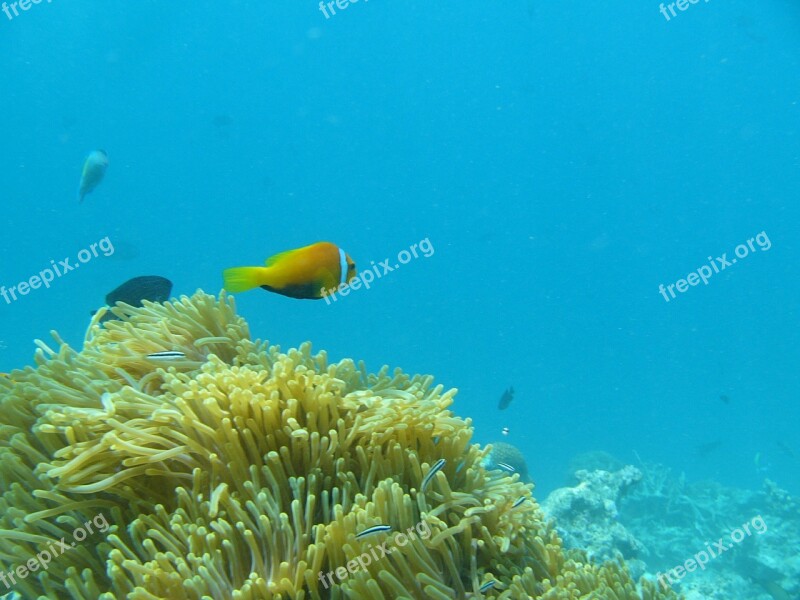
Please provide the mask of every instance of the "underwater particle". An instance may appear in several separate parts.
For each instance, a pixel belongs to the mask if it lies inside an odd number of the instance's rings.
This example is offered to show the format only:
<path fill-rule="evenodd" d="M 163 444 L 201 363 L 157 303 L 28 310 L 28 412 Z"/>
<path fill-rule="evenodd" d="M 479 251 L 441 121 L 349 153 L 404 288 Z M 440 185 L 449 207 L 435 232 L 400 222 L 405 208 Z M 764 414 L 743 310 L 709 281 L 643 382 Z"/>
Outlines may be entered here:
<path fill-rule="evenodd" d="M 109 162 L 107 153 L 103 150 L 97 150 L 90 152 L 84 163 L 78 195 L 79 202 L 83 202 L 85 196 L 92 192 L 97 187 L 104 177 Z"/>
<path fill-rule="evenodd" d="M 282 252 L 267 259 L 264 267 L 236 267 L 227 269 L 223 272 L 224 288 L 229 292 L 235 293 L 242 292 L 258 287 L 282 295 L 299 299 L 321 299 L 328 293 L 334 292 L 339 286 L 347 283 L 356 276 L 356 265 L 346 252 L 333 243 L 322 241 L 300 248 Z"/>
<path fill-rule="evenodd" d="M 726 404 L 730 404 L 730 397 L 724 394 L 720 394 L 719 398 L 722 402 Z"/>
<path fill-rule="evenodd" d="M 513 387 L 508 387 L 501 396 L 498 405 L 498 410 L 504 410 L 510 405 L 513 400 L 514 395 L 514 391 Z"/>

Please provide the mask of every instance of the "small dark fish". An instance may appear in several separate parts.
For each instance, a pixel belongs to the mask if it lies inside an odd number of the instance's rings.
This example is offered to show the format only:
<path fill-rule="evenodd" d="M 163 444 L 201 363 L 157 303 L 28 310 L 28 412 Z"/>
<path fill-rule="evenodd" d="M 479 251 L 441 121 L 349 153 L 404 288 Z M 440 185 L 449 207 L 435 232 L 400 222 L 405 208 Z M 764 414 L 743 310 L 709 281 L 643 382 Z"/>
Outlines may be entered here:
<path fill-rule="evenodd" d="M 779 449 L 787 456 L 793 459 L 797 458 L 794 452 L 785 442 L 779 439 L 776 443 Z"/>
<path fill-rule="evenodd" d="M 512 509 L 516 508 L 523 504 L 527 499 L 524 495 L 515 501 L 512 506 Z"/>
<path fill-rule="evenodd" d="M 513 387 L 509 387 L 502 395 L 499 402 L 498 407 L 499 410 L 503 410 L 507 408 L 513 400 L 514 392 Z"/>
<path fill-rule="evenodd" d="M 695 452 L 699 457 L 704 458 L 722 446 L 723 442 L 722 440 L 716 440 L 701 444 L 695 447 Z"/>
<path fill-rule="evenodd" d="M 136 307 L 141 307 L 143 299 L 154 302 L 163 302 L 169 299 L 173 284 L 170 280 L 159 276 L 140 276 L 131 279 L 122 284 L 106 295 L 106 302 L 109 306 L 113 306 L 118 302 L 123 302 Z"/>
<path fill-rule="evenodd" d="M 444 466 L 446 463 L 446 459 L 439 459 L 431 468 L 427 475 L 423 479 L 420 487 L 420 491 L 424 492 L 432 479 Z"/>
<path fill-rule="evenodd" d="M 113 307 L 118 302 L 123 302 L 135 307 L 141 307 L 144 300 L 155 302 L 164 302 L 169 299 L 173 285 L 170 280 L 159 276 L 141 276 L 130 279 L 107 294 L 105 298 L 107 305 Z M 100 322 L 117 319 L 109 310 Z"/>
<path fill-rule="evenodd" d="M 171 361 L 182 360 L 186 358 L 185 353 L 177 351 L 162 351 L 160 352 L 152 353 L 147 355 L 146 358 L 150 360 L 159 361 Z"/>
<path fill-rule="evenodd" d="M 379 533 L 384 532 L 388 532 L 392 530 L 392 526 L 383 524 L 381 525 L 377 525 L 364 530 L 355 535 L 356 539 L 360 539 Z"/>
<path fill-rule="evenodd" d="M 730 397 L 724 394 L 720 394 L 719 398 L 722 402 L 726 404 L 730 404 Z"/>

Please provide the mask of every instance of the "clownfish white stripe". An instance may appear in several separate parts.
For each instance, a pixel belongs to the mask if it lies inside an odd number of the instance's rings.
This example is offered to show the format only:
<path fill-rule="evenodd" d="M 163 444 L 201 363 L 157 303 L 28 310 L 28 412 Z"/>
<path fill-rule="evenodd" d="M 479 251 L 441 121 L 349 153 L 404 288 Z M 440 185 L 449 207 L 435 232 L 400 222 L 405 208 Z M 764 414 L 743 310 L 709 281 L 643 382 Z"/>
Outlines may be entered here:
<path fill-rule="evenodd" d="M 347 284 L 348 265 L 346 255 L 346 253 L 339 247 L 340 267 L 341 274 L 340 279 L 340 284 Z"/>

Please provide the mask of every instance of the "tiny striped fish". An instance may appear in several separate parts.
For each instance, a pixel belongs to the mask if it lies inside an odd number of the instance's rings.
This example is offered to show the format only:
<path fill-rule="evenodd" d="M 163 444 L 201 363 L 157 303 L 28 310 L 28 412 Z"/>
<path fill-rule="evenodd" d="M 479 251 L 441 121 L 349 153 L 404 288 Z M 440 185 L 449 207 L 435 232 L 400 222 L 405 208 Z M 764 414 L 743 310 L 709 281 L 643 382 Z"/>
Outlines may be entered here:
<path fill-rule="evenodd" d="M 519 498 L 513 503 L 512 508 L 516 508 L 523 504 L 527 499 L 525 496 L 523 496 Z"/>
<path fill-rule="evenodd" d="M 495 586 L 496 580 L 489 580 L 482 585 L 480 586 L 479 590 L 482 594 Z"/>
<path fill-rule="evenodd" d="M 356 539 L 360 539 L 374 535 L 378 533 L 391 531 L 392 527 L 390 525 L 380 524 L 382 525 L 377 525 L 364 530 L 356 534 Z"/>
<path fill-rule="evenodd" d="M 433 466 L 425 477 L 422 481 L 420 488 L 421 491 L 424 492 L 432 479 L 446 464 L 446 459 L 439 459 Z"/>
<path fill-rule="evenodd" d="M 146 358 L 150 360 L 159 361 L 168 361 L 181 360 L 186 358 L 185 353 L 177 351 L 162 351 L 160 352 L 152 353 L 147 355 Z"/>
<path fill-rule="evenodd" d="M 516 469 L 512 466 L 506 463 L 501 462 L 496 465 L 499 469 L 512 473 L 516 473 Z"/>

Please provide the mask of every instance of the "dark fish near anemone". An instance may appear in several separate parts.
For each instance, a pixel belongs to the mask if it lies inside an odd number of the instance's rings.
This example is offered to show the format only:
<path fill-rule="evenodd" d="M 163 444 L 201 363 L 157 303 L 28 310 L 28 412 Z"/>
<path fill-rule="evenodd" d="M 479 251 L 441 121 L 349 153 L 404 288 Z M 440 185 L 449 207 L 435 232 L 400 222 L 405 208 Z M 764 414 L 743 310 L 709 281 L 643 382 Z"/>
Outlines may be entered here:
<path fill-rule="evenodd" d="M 135 307 L 141 307 L 144 300 L 155 302 L 164 302 L 169 299 L 173 285 L 170 280 L 160 276 L 139 276 L 128 280 L 107 294 L 105 298 L 107 305 L 113 307 L 119 301 Z M 118 319 L 110 311 L 101 318 L 100 322 Z"/>
<path fill-rule="evenodd" d="M 513 387 L 509 387 L 502 395 L 499 402 L 498 407 L 499 410 L 503 410 L 507 408 L 511 403 L 513 401 L 514 391 Z"/>

